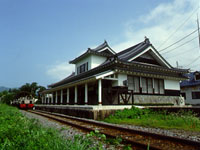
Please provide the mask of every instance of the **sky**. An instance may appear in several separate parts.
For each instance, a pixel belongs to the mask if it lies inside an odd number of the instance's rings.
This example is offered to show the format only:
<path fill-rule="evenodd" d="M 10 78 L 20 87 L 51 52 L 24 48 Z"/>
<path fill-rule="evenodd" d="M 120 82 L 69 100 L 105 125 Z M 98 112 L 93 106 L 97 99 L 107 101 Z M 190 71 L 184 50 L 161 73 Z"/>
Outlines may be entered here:
<path fill-rule="evenodd" d="M 197 31 L 181 41 L 168 48 L 167 47 L 188 35 L 197 29 L 197 13 L 200 17 L 199 0 L 142 0 L 138 1 L 134 0 L 57 0 L 0 0 L 0 79 L 0 86 L 5 86 L 11 88 L 19 87 L 26 83 L 36 82 L 40 85 L 46 86 L 56 82 L 68 76 L 74 70 L 74 66 L 68 62 L 86 51 L 89 47 L 94 48 L 103 43 L 105 39 L 112 49 L 117 52 L 143 41 L 145 36 L 148 37 L 151 43 L 172 66 L 176 67 L 178 62 L 178 68 L 190 69 L 191 71 L 200 70 L 200 51 Z"/>

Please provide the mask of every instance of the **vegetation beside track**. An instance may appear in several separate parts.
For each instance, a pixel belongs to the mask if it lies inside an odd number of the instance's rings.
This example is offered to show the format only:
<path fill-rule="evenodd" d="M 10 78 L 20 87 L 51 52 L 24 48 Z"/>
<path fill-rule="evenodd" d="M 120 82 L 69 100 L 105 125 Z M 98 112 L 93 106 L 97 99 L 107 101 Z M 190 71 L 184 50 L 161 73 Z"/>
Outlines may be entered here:
<path fill-rule="evenodd" d="M 106 122 L 120 124 L 126 124 L 142 126 L 159 128 L 168 129 L 178 129 L 182 130 L 191 131 L 200 132 L 200 118 L 196 117 L 197 116 L 190 111 L 186 112 L 187 111 L 180 111 L 177 113 L 167 113 L 166 111 L 162 111 L 158 112 L 148 109 L 141 109 L 134 107 L 130 108 L 132 109 L 127 109 L 116 111 L 115 114 L 111 115 L 104 120 Z"/>
<path fill-rule="evenodd" d="M 72 140 L 67 140 L 63 138 L 59 135 L 59 131 L 49 128 L 45 128 L 40 126 L 36 119 L 28 119 L 21 114 L 17 108 L 11 107 L 4 104 L 0 104 L 0 149 L 3 150 L 39 150 L 37 149 L 48 150 L 50 149 L 55 150 L 83 150 L 87 149 L 90 150 L 101 149 L 102 145 L 98 144 L 99 143 L 94 143 L 94 140 L 92 140 L 92 137 L 85 137 L 78 135 Z"/>

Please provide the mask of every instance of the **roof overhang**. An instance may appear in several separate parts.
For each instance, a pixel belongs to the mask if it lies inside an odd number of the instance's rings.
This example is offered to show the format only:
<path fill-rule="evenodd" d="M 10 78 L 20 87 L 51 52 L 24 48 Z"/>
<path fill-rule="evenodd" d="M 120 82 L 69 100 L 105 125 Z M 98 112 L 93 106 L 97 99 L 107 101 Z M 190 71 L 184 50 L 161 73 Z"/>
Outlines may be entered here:
<path fill-rule="evenodd" d="M 128 60 L 128 61 L 132 61 L 145 53 L 149 51 L 152 51 L 155 56 L 155 59 L 165 66 L 169 68 L 172 68 L 170 64 L 162 57 L 152 45 L 149 45 L 147 48 L 140 53 Z"/>
<path fill-rule="evenodd" d="M 77 80 L 76 81 L 65 84 L 49 89 L 46 90 L 40 93 L 43 93 L 41 94 L 53 92 L 59 90 L 63 89 L 64 88 L 70 88 L 70 87 L 78 85 L 83 84 L 97 80 L 102 79 L 113 80 L 117 80 L 114 78 L 108 78 L 106 77 L 115 73 L 114 71 L 109 70 L 95 75 L 94 75 L 84 78 Z"/>
<path fill-rule="evenodd" d="M 95 76 L 96 79 L 99 80 L 97 79 L 102 79 L 106 78 L 106 77 L 111 75 L 115 73 L 114 71 L 109 70 L 104 72 L 103 72 L 96 75 Z"/>

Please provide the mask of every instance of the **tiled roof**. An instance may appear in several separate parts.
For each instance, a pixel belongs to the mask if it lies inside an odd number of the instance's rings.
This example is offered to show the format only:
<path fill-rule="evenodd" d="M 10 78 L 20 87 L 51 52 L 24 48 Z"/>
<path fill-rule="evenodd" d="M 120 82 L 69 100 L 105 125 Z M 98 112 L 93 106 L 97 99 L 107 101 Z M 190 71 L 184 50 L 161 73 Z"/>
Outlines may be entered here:
<path fill-rule="evenodd" d="M 90 49 L 97 52 L 98 52 L 104 48 L 109 46 L 107 42 L 108 41 L 104 41 L 104 43 L 93 49 Z"/>
<path fill-rule="evenodd" d="M 50 85 L 48 85 L 48 87 L 52 87 L 58 84 L 58 83 L 62 83 L 74 77 L 75 76 L 75 72 L 71 72 L 73 73 L 71 74 L 62 80 L 58 82 L 54 83 Z"/>
<path fill-rule="evenodd" d="M 88 70 L 88 71 L 78 75 L 75 75 L 75 73 L 72 74 L 66 78 L 56 83 L 49 85 L 49 87 L 55 87 L 59 86 L 63 84 L 67 84 L 79 79 L 81 79 L 95 74 L 102 71 L 105 71 L 105 69 L 115 69 L 112 67 L 116 67 L 116 66 L 119 62 L 124 63 L 125 63 L 129 66 L 131 66 L 133 64 L 139 66 L 141 69 L 141 66 L 147 66 L 151 68 L 151 67 L 155 69 L 157 68 L 158 70 L 160 69 L 164 71 L 165 73 L 170 71 L 170 70 L 175 73 L 182 78 L 184 78 L 183 75 L 184 74 L 188 72 L 188 70 L 186 69 L 182 69 L 174 68 L 169 65 L 171 67 L 169 68 L 156 65 L 139 62 L 133 61 L 131 62 L 127 61 L 145 50 L 150 46 L 154 49 L 154 50 L 160 57 L 164 62 L 168 64 L 164 58 L 160 55 L 152 45 L 147 37 L 146 39 L 142 42 L 135 45 L 120 52 L 115 54 L 111 54 L 105 53 L 102 51 L 101 50 L 107 47 L 110 49 L 108 50 L 112 50 L 109 46 L 106 41 L 104 43 L 97 47 L 93 49 L 88 49 L 88 51 L 80 56 L 71 61 L 71 63 L 74 63 L 84 57 L 90 53 L 107 57 L 107 60 L 103 63 L 97 67 L 90 70 Z M 110 68 L 111 64 L 113 66 Z M 134 71 L 134 69 L 131 70 Z M 168 74 L 165 75 L 168 76 Z"/>
<path fill-rule="evenodd" d="M 138 44 L 124 50 L 118 53 L 117 54 L 118 58 L 123 60 L 127 60 L 131 58 L 136 55 L 149 46 L 150 45 L 144 42 L 142 42 Z"/>
<path fill-rule="evenodd" d="M 136 56 L 145 50 L 150 46 L 154 49 L 155 52 L 162 60 L 163 61 L 169 66 L 170 66 L 171 69 L 173 67 L 160 55 L 150 42 L 148 38 L 147 39 L 146 36 L 144 41 L 133 46 L 122 51 L 117 54 L 117 55 L 119 59 L 127 61 L 128 60 Z"/>
<path fill-rule="evenodd" d="M 74 59 L 75 60 L 70 61 L 70 63 L 73 63 L 71 64 L 75 63 L 89 54 L 93 54 L 101 56 L 109 57 L 114 55 L 115 53 L 110 47 L 106 41 L 104 41 L 104 43 L 93 49 L 89 48 L 88 49 L 86 52 Z M 104 49 L 106 50 L 105 48 L 107 47 L 109 50 L 109 54 L 108 52 L 100 51 Z"/>
<path fill-rule="evenodd" d="M 185 80 L 180 83 L 180 85 L 181 87 L 194 86 L 200 85 L 200 80 L 195 80 L 195 73 L 197 72 L 192 72 L 188 74 L 186 74 L 186 76 L 188 79 L 189 80 Z"/>

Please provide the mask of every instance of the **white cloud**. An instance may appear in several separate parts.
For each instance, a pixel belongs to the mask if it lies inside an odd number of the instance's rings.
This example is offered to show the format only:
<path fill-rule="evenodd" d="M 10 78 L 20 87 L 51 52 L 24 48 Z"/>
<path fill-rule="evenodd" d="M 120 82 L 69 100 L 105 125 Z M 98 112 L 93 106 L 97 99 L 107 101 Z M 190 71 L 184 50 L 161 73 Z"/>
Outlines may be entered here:
<path fill-rule="evenodd" d="M 126 40 L 113 46 L 113 50 L 119 51 L 134 45 L 143 40 L 146 35 L 150 40 L 150 41 L 158 51 L 166 47 L 179 40 L 196 29 L 197 29 L 196 18 L 197 10 L 194 14 L 195 9 L 196 11 L 200 0 L 175 0 L 172 2 L 159 4 L 159 5 L 146 14 L 132 20 L 127 21 L 124 26 L 125 26 L 124 33 L 126 37 Z M 200 67 L 194 65 L 196 64 L 200 64 L 200 59 L 193 64 L 189 66 L 186 64 L 190 64 L 196 57 L 200 55 L 200 49 L 198 49 L 198 40 L 197 38 L 191 42 L 175 50 L 168 53 L 163 53 L 174 48 L 184 43 L 197 36 L 197 31 L 196 33 L 172 47 L 161 52 L 168 62 L 175 66 L 177 60 L 179 63 L 179 65 L 184 66 L 188 68 L 190 67 L 194 70 L 200 70 Z M 191 18 L 175 33 L 176 29 L 192 14 L 193 14 Z M 175 32 L 171 38 L 160 47 L 161 44 L 174 32 Z M 188 58 L 188 51 L 191 51 L 189 56 Z M 177 55 L 177 57 L 174 56 Z"/>
<path fill-rule="evenodd" d="M 52 65 L 48 67 L 46 72 L 48 76 L 49 76 L 56 80 L 60 80 L 65 78 L 71 74 L 74 70 L 74 65 L 70 64 L 67 63 L 69 62 L 61 62 L 59 63 L 54 64 L 56 65 Z"/>
<path fill-rule="evenodd" d="M 200 0 L 176 0 L 166 3 L 161 3 L 156 7 L 146 14 L 139 16 L 128 21 L 124 25 L 124 33 L 126 40 L 119 43 L 111 47 L 117 52 L 118 52 L 135 44 L 144 40 L 144 36 L 147 36 L 150 40 L 150 41 L 158 51 L 168 46 L 177 41 L 188 34 L 197 29 L 196 20 L 196 11 L 192 16 L 167 42 L 160 47 L 160 46 L 185 20 L 196 10 Z M 196 58 L 200 55 L 200 50 L 198 47 L 198 40 L 196 39 L 189 43 L 169 53 L 163 53 L 172 49 L 177 46 L 197 36 L 197 32 L 191 36 L 173 47 L 170 48 L 165 51 L 161 52 L 168 62 L 174 66 L 176 65 L 176 61 L 178 61 L 180 66 L 184 66 L 186 68 L 190 68 L 190 67 L 194 70 L 200 70 L 200 60 L 196 61 L 193 65 L 187 66 L 189 64 Z M 71 65 L 66 62 L 60 62 L 48 67 L 46 73 L 54 79 L 56 80 L 60 80 L 66 77 L 71 74 L 74 69 L 74 65 Z M 87 50 L 80 52 L 80 55 L 86 51 Z M 90 47 L 96 47 L 94 44 Z"/>

